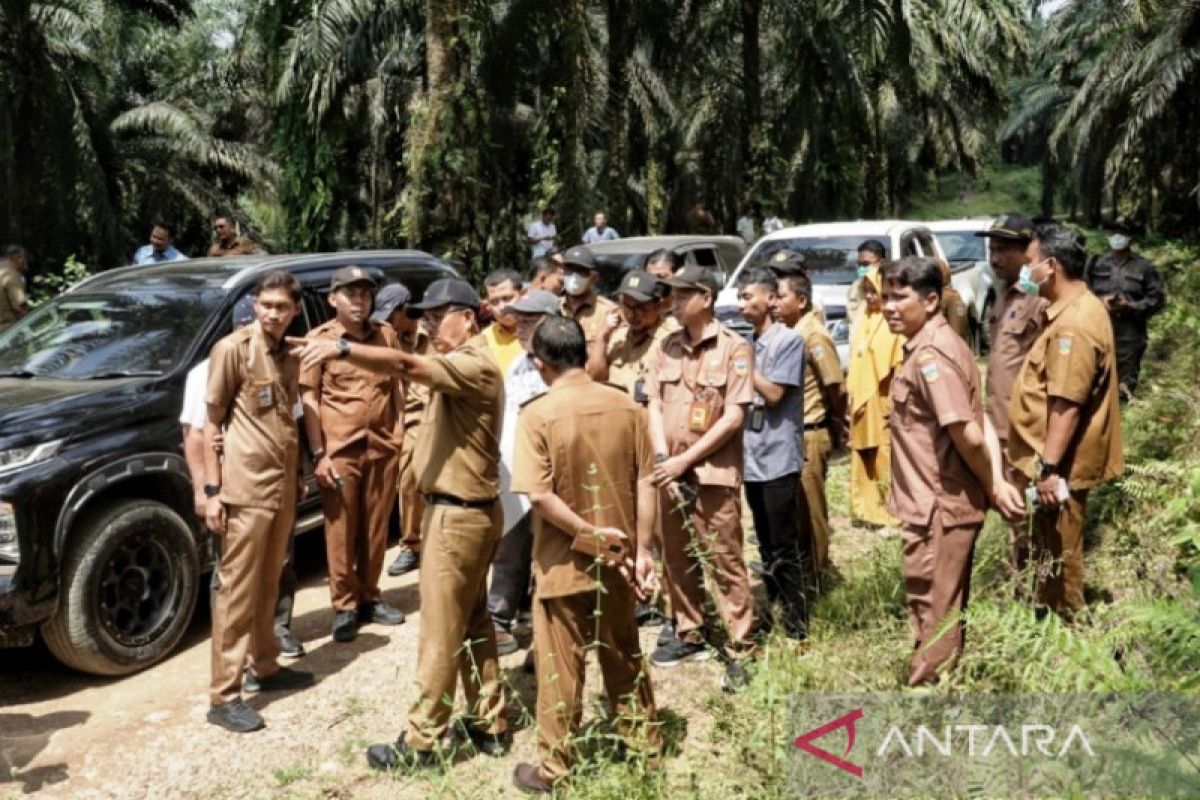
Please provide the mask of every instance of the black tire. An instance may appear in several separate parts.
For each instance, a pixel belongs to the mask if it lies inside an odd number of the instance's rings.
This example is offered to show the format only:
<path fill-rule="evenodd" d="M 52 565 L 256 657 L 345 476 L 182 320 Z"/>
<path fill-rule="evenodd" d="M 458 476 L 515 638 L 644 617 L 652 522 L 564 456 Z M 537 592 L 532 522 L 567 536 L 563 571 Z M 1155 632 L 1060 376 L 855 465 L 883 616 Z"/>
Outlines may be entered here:
<path fill-rule="evenodd" d="M 189 625 L 197 601 L 199 574 L 197 547 L 192 531 L 178 514 L 163 504 L 148 500 L 124 500 L 92 510 L 81 521 L 64 557 L 59 604 L 56 614 L 41 627 L 48 648 L 60 661 L 80 671 L 109 676 L 130 674 L 156 663 L 173 651 Z"/>

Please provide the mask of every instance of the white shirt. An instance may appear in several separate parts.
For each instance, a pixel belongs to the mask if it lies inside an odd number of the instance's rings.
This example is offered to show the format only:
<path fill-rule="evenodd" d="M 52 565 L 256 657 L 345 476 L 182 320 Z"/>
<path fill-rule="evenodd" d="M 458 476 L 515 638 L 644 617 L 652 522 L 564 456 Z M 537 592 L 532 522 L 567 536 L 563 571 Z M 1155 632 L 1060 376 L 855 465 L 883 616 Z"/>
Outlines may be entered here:
<path fill-rule="evenodd" d="M 782 229 L 785 226 L 778 216 L 771 216 L 764 220 L 762 228 L 764 234 L 772 233 Z"/>
<path fill-rule="evenodd" d="M 531 506 L 527 495 L 510 492 L 518 418 L 521 406 L 530 400 L 546 392 L 548 388 L 537 371 L 529 354 L 525 353 L 515 359 L 510 366 L 505 378 L 505 404 L 500 441 L 501 463 L 499 473 L 500 499 L 503 515 L 502 531 L 506 534 L 527 514 Z"/>
<path fill-rule="evenodd" d="M 736 228 L 737 232 L 744 240 L 748 244 L 752 244 L 756 239 L 754 223 L 753 219 L 747 216 L 743 216 L 738 219 L 736 223 Z"/>
<path fill-rule="evenodd" d="M 544 223 L 540 219 L 530 224 L 527 231 L 527 238 L 534 240 L 538 240 L 547 237 L 557 237 L 557 231 L 554 223 Z M 535 241 L 531 248 L 531 258 L 536 258 L 546 254 L 552 246 L 554 242 Z"/>
<path fill-rule="evenodd" d="M 584 233 L 582 240 L 584 244 L 592 244 L 598 242 L 620 239 L 620 235 L 615 229 L 610 226 L 606 226 L 604 230 L 600 231 L 597 227 L 593 226 Z"/>
<path fill-rule="evenodd" d="M 206 423 L 207 417 L 206 391 L 210 359 L 205 359 L 190 370 L 186 378 L 182 410 L 179 419 L 180 424 L 201 431 Z M 298 420 L 303 418 L 303 405 L 298 398 L 293 410 L 294 417 Z"/>

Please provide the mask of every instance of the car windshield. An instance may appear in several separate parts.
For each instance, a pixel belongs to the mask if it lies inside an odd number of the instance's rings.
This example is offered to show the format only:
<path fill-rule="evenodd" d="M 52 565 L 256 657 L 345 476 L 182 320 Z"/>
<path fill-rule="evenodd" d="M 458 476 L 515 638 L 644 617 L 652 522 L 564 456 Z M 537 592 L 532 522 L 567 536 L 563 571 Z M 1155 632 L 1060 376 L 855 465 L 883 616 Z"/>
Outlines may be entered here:
<path fill-rule="evenodd" d="M 132 291 L 115 294 L 65 294 L 45 303 L 0 336 L 0 376 L 41 377 L 75 380 L 164 374 L 178 363 L 222 295 L 217 292 Z"/>
<path fill-rule="evenodd" d="M 849 283 L 853 281 L 856 272 L 858 247 L 864 242 L 873 238 L 886 243 L 886 236 L 875 237 L 864 235 L 851 236 L 801 237 L 769 240 L 760 242 L 746 263 L 748 267 L 766 266 L 772 255 L 784 248 L 802 253 L 805 258 L 805 267 L 811 275 L 820 275 L 823 283 Z"/>
<path fill-rule="evenodd" d="M 984 261 L 987 259 L 984 239 L 974 235 L 974 231 L 965 230 L 961 231 L 941 231 L 934 233 L 949 262 Z"/>

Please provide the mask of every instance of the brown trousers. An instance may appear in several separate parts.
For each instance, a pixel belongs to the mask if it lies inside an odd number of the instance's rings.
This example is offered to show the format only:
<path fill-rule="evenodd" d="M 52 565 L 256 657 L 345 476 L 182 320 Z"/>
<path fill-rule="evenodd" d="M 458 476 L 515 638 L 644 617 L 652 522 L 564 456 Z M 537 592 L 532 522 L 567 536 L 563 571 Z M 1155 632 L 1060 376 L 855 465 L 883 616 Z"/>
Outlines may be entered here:
<path fill-rule="evenodd" d="M 705 576 L 709 577 L 717 591 L 718 608 L 727 628 L 729 654 L 736 655 L 752 648 L 750 637 L 755 621 L 749 577 L 743 557 L 743 532 L 741 522 L 741 496 L 739 490 L 727 487 L 700 485 L 696 499 L 685 512 L 665 490 L 660 493 L 660 507 L 663 511 L 663 561 L 668 580 L 677 636 L 686 641 L 699 641 L 704 626 Z"/>
<path fill-rule="evenodd" d="M 636 597 L 631 587 L 619 576 L 605 569 L 602 592 L 588 592 L 559 597 L 534 599 L 534 651 L 537 667 L 537 736 L 541 777 L 552 782 L 567 774 L 577 755 L 572 737 L 579 727 L 582 715 L 586 652 L 595 647 L 611 711 L 618 732 L 633 749 L 655 757 L 663 748 L 651 685 L 641 650 L 635 617 Z"/>
<path fill-rule="evenodd" d="M 472 725 L 483 733 L 500 734 L 508 727 L 502 713 L 506 702 L 500 680 L 494 628 L 487 607 L 487 574 L 499 540 L 503 514 L 498 503 L 485 510 L 426 504 L 423 523 L 424 534 L 419 585 L 421 609 L 417 671 L 418 697 L 410 710 L 405 741 L 416 750 L 430 751 L 447 730 L 460 674 Z"/>
<path fill-rule="evenodd" d="M 829 566 L 828 553 L 830 534 L 828 515 L 828 505 L 825 487 L 829 462 L 832 452 L 832 442 L 828 429 L 823 427 L 804 431 L 805 451 L 805 461 L 801 474 L 801 487 L 807 509 L 812 540 L 813 570 L 808 574 L 817 575 Z M 805 529 L 802 522 L 801 527 L 802 534 Z"/>
<path fill-rule="evenodd" d="M 964 642 L 964 630 L 961 617 L 967 606 L 974 547 L 982 523 L 963 526 L 945 527 L 940 512 L 935 511 L 928 527 L 905 524 L 902 530 L 904 576 L 910 623 L 915 639 L 908 680 L 910 686 L 937 682 L 940 667 L 956 660 Z"/>
<path fill-rule="evenodd" d="M 417 476 L 413 464 L 413 449 L 415 445 L 417 426 L 405 429 L 399 464 L 399 492 L 401 537 L 400 542 L 402 548 L 418 553 L 421 549 L 421 526 L 424 509 L 424 500 L 417 488 Z"/>
<path fill-rule="evenodd" d="M 378 601 L 381 595 L 379 585 L 387 547 L 388 525 L 397 490 L 397 457 L 367 458 L 366 445 L 363 441 L 331 459 L 341 482 L 341 489 L 322 489 L 321 496 L 325 519 L 325 538 L 332 606 L 336 611 L 355 610 L 359 605 Z"/>
<path fill-rule="evenodd" d="M 274 625 L 280 577 L 294 525 L 296 498 L 294 481 L 285 481 L 286 485 L 279 510 L 244 506 L 226 506 L 226 529 L 221 542 L 222 551 L 218 569 L 219 582 L 212 617 L 210 701 L 214 705 L 226 704 L 240 696 L 244 668 L 249 665 L 257 677 L 263 678 L 277 672 L 279 648 Z"/>
<path fill-rule="evenodd" d="M 1069 500 L 1054 509 L 1038 509 L 1033 515 L 1032 536 L 1027 535 L 1025 527 L 1014 528 L 1013 549 L 1013 566 L 1020 572 L 1030 565 L 1031 559 L 1036 570 L 1036 603 L 1061 614 L 1074 612 L 1084 608 L 1083 530 L 1088 490 L 1071 491 Z"/>

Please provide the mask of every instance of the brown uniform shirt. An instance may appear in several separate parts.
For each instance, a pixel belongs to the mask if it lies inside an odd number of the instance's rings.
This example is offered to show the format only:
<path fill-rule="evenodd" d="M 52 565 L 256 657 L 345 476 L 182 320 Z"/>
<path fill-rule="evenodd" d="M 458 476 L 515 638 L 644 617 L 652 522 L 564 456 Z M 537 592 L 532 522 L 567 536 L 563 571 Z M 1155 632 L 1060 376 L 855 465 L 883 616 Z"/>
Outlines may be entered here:
<path fill-rule="evenodd" d="M 572 312 L 567 304 L 567 299 L 563 298 L 560 307 L 562 314 L 579 322 L 584 332 L 586 341 L 590 343 L 598 337 L 602 326 L 608 313 L 617 308 L 616 304 L 606 298 L 592 292 L 576 311 Z"/>
<path fill-rule="evenodd" d="M 500 433 L 504 403 L 504 383 L 491 349 L 481 335 L 477 335 L 452 352 L 431 357 L 432 377 L 428 404 L 414 450 L 413 462 L 417 471 L 417 487 L 424 494 L 448 494 L 467 501 L 495 500 L 499 492 Z"/>
<path fill-rule="evenodd" d="M 208 257 L 218 257 L 242 255 L 251 255 L 258 252 L 257 247 L 250 239 L 239 236 L 234 239 L 228 247 L 219 241 L 215 242 L 210 248 L 208 252 Z"/>
<path fill-rule="evenodd" d="M 953 331 L 966 341 L 969 337 L 969 319 L 967 306 L 960 293 L 951 286 L 947 286 L 942 293 L 941 310 Z"/>
<path fill-rule="evenodd" d="M 614 333 L 607 347 L 606 358 L 609 365 L 609 382 L 623 388 L 632 397 L 635 393 L 635 385 L 640 380 L 644 380 L 654 365 L 658 349 L 669 334 L 678 329 L 677 325 L 673 327 L 667 324 L 668 319 L 673 320 L 672 316 L 665 319 L 652 331 L 646 333 L 638 340 L 633 339 L 629 326 L 623 326 Z"/>
<path fill-rule="evenodd" d="M 1121 474 L 1124 467 L 1114 340 L 1108 312 L 1101 301 L 1088 290 L 1068 301 L 1058 301 L 1047 310 L 1048 325 L 1032 347 L 1019 375 L 1009 406 L 1011 425 L 1008 450 L 1013 465 L 1030 479 L 1038 473 L 1037 458 L 1043 451 L 1048 423 L 1050 397 L 1062 398 L 1082 406 L 1078 427 L 1059 465 L 1071 489 L 1086 489 Z"/>
<path fill-rule="evenodd" d="M 644 415 L 630 397 L 614 387 L 596 383 L 580 372 L 557 380 L 546 393 L 527 403 L 520 412 L 511 491 L 522 493 L 554 493 L 587 522 L 595 526 L 619 528 L 629 536 L 631 546 L 636 542 L 637 482 L 652 479 L 653 454 Z M 597 590 L 598 567 L 593 558 L 571 550 L 573 534 L 553 526 L 534 514 L 533 569 L 537 598 L 550 598 Z"/>
<path fill-rule="evenodd" d="M 422 420 L 431 389 L 423 384 L 409 380 L 404 383 L 404 417 L 403 422 L 407 438 L 410 434 Z M 427 355 L 429 348 L 429 341 L 428 336 L 423 329 L 418 328 L 407 338 L 399 338 L 399 346 L 405 352 L 417 355 Z"/>
<path fill-rule="evenodd" d="M 25 282 L 20 272 L 6 260 L 0 266 L 0 331 L 8 327 L 17 320 L 17 310 L 26 304 L 27 300 Z"/>
<path fill-rule="evenodd" d="M 988 411 L 999 439 L 1003 442 L 1007 441 L 1009 433 L 1009 404 L 1015 382 L 1026 355 L 1046 325 L 1046 310 L 1049 304 L 1045 299 L 1027 295 L 1014 286 L 1007 289 L 994 307 L 989 321 L 991 345 L 987 361 L 987 399 Z"/>
<path fill-rule="evenodd" d="M 726 404 L 749 405 L 753 400 L 753 348 L 743 339 L 713 319 L 704 330 L 700 342 L 694 345 L 690 342 L 687 330 L 683 328 L 667 337 L 659 349 L 656 364 L 645 384 L 648 398 L 661 400 L 664 432 L 669 453 L 674 455 L 682 452 L 704 435 L 689 429 L 690 409 L 698 394 L 714 394 L 716 401 L 710 426 L 722 415 Z M 701 484 L 737 488 L 741 486 L 743 469 L 742 435 L 734 434 L 716 451 L 694 467 L 693 471 Z"/>
<path fill-rule="evenodd" d="M 892 485 L 887 509 L 907 525 L 930 526 L 933 513 L 940 512 L 943 526 L 950 527 L 983 523 L 988 504 L 986 492 L 956 448 L 946 428 L 955 423 L 975 422 L 983 431 L 984 419 L 980 376 L 969 347 L 940 314 L 931 318 L 916 336 L 904 344 L 905 360 L 893 381 L 891 421 L 892 441 Z"/>
<path fill-rule="evenodd" d="M 335 359 L 301 372 L 299 379 L 300 387 L 318 391 L 320 423 L 327 455 L 334 458 L 351 446 L 365 439 L 367 459 L 388 457 L 399 453 L 402 436 L 402 400 L 397 394 L 400 390 L 397 379 L 362 368 L 342 359 Z M 368 322 L 361 338 L 353 335 L 335 318 L 310 331 L 308 338 L 335 341 L 341 339 L 368 346 L 398 348 L 398 337 L 389 325 Z"/>
<path fill-rule="evenodd" d="M 256 322 L 218 341 L 211 351 L 206 399 L 208 419 L 224 430 L 221 501 L 227 504 L 278 509 L 286 481 L 296 481 L 298 465 L 298 434 L 294 414 L 298 390 L 298 363 L 288 356 L 285 344 L 272 349 L 259 324 Z"/>
<path fill-rule="evenodd" d="M 804 315 L 793 328 L 805 341 L 806 368 L 804 374 L 804 426 L 819 425 L 825 421 L 827 412 L 822 387 L 840 384 L 844 379 L 835 344 L 828 332 L 815 313 L 809 312 Z"/>

